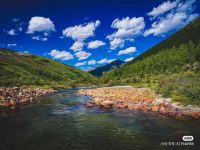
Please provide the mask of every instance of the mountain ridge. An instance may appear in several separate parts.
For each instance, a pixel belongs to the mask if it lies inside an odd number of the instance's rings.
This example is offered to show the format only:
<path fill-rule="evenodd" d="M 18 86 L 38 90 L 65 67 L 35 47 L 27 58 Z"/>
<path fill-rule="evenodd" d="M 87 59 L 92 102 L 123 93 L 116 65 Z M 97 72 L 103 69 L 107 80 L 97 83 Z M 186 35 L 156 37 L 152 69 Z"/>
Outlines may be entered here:
<path fill-rule="evenodd" d="M 97 77 L 99 77 L 103 75 L 103 73 L 110 71 L 115 68 L 117 68 L 121 66 L 121 65 L 125 63 L 125 62 L 119 59 L 115 60 L 108 64 L 98 67 L 95 68 L 89 71 L 88 72 L 93 75 Z"/>

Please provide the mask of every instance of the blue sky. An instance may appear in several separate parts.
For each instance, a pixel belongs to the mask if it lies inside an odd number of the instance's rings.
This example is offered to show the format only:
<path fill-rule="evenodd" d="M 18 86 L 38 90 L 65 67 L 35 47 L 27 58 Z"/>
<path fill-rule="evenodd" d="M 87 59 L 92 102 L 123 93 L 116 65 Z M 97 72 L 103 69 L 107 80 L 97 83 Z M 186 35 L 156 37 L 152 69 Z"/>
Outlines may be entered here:
<path fill-rule="evenodd" d="M 26 52 L 54 59 L 63 63 L 80 68 L 80 69 L 87 70 L 106 64 L 116 59 L 120 59 L 125 61 L 129 61 L 166 38 L 171 34 L 179 30 L 197 17 L 199 16 L 199 0 L 193 0 L 188 1 L 180 0 L 125 0 L 59 0 L 55 1 L 43 0 L 2 0 L 0 4 L 0 47 L 12 49 L 21 52 Z"/>

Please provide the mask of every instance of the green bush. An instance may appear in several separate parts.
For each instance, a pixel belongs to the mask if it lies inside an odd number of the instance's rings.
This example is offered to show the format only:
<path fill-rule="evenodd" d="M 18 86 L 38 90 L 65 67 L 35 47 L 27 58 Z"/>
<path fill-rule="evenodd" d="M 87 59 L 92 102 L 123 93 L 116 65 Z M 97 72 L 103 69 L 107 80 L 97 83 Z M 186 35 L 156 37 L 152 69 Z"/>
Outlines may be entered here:
<path fill-rule="evenodd" d="M 182 102 L 188 104 L 200 104 L 200 74 L 197 72 L 193 72 L 190 71 L 186 72 L 181 72 L 180 74 L 176 74 L 163 78 L 161 78 L 158 82 L 158 84 L 157 91 L 163 95 L 165 97 L 172 97 L 173 100 L 176 101 Z"/>

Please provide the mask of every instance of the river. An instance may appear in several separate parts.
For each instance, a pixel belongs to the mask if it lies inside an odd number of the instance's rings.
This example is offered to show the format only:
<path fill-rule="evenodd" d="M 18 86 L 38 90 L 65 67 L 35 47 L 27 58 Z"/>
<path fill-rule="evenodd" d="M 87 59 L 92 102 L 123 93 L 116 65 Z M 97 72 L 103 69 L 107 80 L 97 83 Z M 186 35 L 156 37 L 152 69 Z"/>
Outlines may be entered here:
<path fill-rule="evenodd" d="M 37 103 L 18 106 L 16 108 L 0 110 L 0 150 L 144 150 L 175 149 L 198 149 L 200 133 L 200 120 L 182 119 L 176 119 L 169 117 L 159 115 L 155 113 L 150 113 L 136 112 L 125 110 L 103 110 L 96 107 L 90 108 L 85 108 L 84 103 L 90 98 L 86 96 L 81 96 L 76 93 L 78 89 L 66 89 L 53 94 L 47 95 L 39 98 Z M 169 145 L 178 142 L 183 142 L 182 137 L 184 135 L 192 135 L 194 138 L 194 146 L 177 146 Z M 167 142 L 167 146 L 161 144 Z"/>

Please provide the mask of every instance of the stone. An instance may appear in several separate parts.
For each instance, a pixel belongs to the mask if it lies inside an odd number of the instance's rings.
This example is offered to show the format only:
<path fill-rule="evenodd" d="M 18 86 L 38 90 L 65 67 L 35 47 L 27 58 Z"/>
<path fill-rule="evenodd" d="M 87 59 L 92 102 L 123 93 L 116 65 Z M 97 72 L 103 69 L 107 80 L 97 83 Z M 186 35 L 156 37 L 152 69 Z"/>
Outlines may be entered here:
<path fill-rule="evenodd" d="M 200 112 L 192 112 L 191 111 L 190 116 L 196 119 L 199 119 L 200 117 Z"/>
<path fill-rule="evenodd" d="M 86 107 L 94 107 L 94 104 L 90 102 L 86 102 Z"/>
<path fill-rule="evenodd" d="M 141 106 L 141 110 L 146 112 L 147 110 L 148 112 L 148 107 L 146 105 L 142 105 L 144 106 Z"/>
<path fill-rule="evenodd" d="M 122 103 L 119 103 L 115 106 L 118 108 L 122 108 L 120 109 L 127 108 L 128 108 L 128 105 Z"/>
<path fill-rule="evenodd" d="M 13 100 L 11 100 L 10 103 L 11 106 L 16 106 L 16 102 Z"/>
<path fill-rule="evenodd" d="M 152 106 L 151 110 L 154 112 L 157 112 L 159 110 L 159 106 L 155 105 L 156 106 Z"/>
<path fill-rule="evenodd" d="M 108 108 L 113 107 L 114 103 L 113 101 L 106 100 L 104 101 L 99 104 L 103 107 L 104 107 Z"/>

